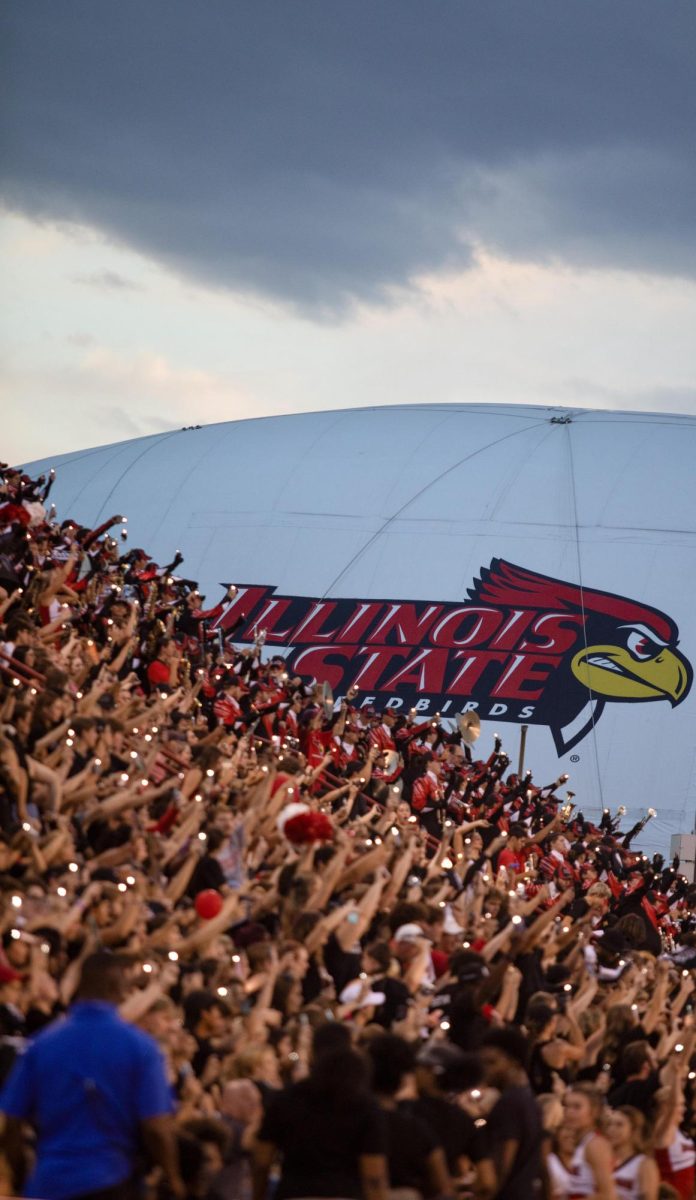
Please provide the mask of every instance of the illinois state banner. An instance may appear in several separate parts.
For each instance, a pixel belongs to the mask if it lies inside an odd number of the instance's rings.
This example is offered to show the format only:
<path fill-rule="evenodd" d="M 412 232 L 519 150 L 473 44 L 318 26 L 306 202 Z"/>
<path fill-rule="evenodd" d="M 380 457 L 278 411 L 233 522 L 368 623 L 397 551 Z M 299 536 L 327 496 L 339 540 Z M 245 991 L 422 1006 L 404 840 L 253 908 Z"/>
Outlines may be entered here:
<path fill-rule="evenodd" d="M 285 649 L 289 669 L 298 674 L 328 681 L 339 694 L 355 687 L 375 705 L 451 716 L 473 710 L 483 718 L 548 726 L 560 756 L 576 746 L 596 724 L 606 703 L 682 702 L 690 690 L 693 672 L 688 659 L 677 649 L 678 629 L 671 617 L 634 599 L 565 582 L 495 558 L 473 583 L 463 603 L 394 600 L 326 599 L 279 595 L 271 586 L 243 585 L 219 625 L 239 643 L 252 643 L 261 631 L 267 643 Z"/>

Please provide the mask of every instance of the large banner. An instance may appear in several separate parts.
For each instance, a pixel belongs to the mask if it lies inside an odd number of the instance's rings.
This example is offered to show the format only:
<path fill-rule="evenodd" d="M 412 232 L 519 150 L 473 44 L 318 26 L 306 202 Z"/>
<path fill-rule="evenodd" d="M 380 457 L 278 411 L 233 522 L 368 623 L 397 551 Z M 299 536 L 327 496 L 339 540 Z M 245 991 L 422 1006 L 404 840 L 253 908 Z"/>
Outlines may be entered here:
<path fill-rule="evenodd" d="M 607 703 L 635 704 L 662 701 L 676 707 L 687 697 L 694 676 L 690 662 L 678 648 L 678 627 L 668 615 L 634 599 L 559 580 L 495 558 L 468 589 L 468 598 L 460 602 L 346 599 L 278 595 L 271 585 L 242 585 L 221 623 L 237 643 L 250 644 L 262 630 L 267 644 L 283 650 L 292 672 L 328 681 L 339 696 L 357 686 L 360 703 L 452 718 L 461 712 L 476 711 L 483 719 L 548 726 L 560 757 L 577 745 L 596 726 Z"/>

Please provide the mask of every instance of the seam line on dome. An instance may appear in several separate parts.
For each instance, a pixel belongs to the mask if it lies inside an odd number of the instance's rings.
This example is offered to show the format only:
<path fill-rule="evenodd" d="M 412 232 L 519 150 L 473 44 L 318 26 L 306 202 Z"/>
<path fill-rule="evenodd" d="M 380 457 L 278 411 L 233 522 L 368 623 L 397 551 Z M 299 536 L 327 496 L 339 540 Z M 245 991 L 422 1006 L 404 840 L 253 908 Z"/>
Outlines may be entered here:
<path fill-rule="evenodd" d="M 154 444 L 145 448 L 133 459 L 129 463 L 119 476 L 104 499 L 101 506 L 94 519 L 95 524 L 98 522 L 108 502 L 116 489 L 135 464 L 143 457 L 152 450 L 160 446 L 165 441 L 175 436 L 179 435 L 182 431 L 178 429 L 161 435 Z"/>
<path fill-rule="evenodd" d="M 575 468 L 572 444 L 572 427 L 570 423 L 565 426 L 569 458 L 570 474 L 571 496 L 573 507 L 578 580 L 582 621 L 583 640 L 586 654 L 588 650 L 586 623 L 586 613 L 584 599 L 584 590 L 581 555 Z M 599 762 L 595 715 L 595 702 L 596 698 L 592 688 L 588 685 L 587 690 L 590 700 L 590 716 L 592 732 L 592 741 L 600 806 L 604 809 L 604 802 L 602 780 Z"/>
<path fill-rule="evenodd" d="M 444 470 L 417 491 L 394 513 L 385 520 L 380 527 L 354 555 L 323 592 L 321 599 L 325 598 L 347 573 L 354 564 L 402 513 L 432 487 L 449 474 L 459 468 L 472 459 L 512 438 L 517 437 L 536 428 L 546 428 L 547 420 L 537 422 L 522 429 L 515 430 L 482 446 Z"/>

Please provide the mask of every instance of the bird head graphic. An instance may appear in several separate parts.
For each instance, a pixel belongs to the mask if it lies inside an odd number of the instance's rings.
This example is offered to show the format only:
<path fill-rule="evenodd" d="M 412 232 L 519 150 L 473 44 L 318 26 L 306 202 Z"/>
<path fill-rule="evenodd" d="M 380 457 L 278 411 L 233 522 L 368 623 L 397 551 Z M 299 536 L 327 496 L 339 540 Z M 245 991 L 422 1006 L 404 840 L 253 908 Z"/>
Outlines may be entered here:
<path fill-rule="evenodd" d="M 678 649 L 678 629 L 674 622 L 661 611 L 613 593 L 598 591 L 538 574 L 499 559 L 495 559 L 481 573 L 469 595 L 478 602 L 573 615 L 579 619 L 580 634 L 577 645 L 568 652 L 562 669 L 555 672 L 544 699 L 544 708 L 549 707 L 548 722 L 560 753 L 565 753 L 587 733 L 587 726 L 567 741 L 562 734 L 563 727 L 571 723 L 588 701 L 595 702 L 591 723 L 595 723 L 605 702 L 645 702 L 666 700 L 673 706 L 680 704 L 690 691 L 693 675 L 691 664 Z"/>

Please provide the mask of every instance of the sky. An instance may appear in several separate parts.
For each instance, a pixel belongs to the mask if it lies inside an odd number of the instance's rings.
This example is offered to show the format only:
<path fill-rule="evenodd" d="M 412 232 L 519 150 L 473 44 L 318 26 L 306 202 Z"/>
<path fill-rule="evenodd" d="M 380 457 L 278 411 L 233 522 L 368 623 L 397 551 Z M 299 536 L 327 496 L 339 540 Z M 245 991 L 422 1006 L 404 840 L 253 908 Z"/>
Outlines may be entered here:
<path fill-rule="evenodd" d="M 60 0 L 5 0 L 1 16 L 0 109 L 0 401 L 5 418 L 0 458 L 16 462 L 192 424 L 336 407 L 433 402 L 527 403 L 696 413 L 696 87 L 693 68 L 696 6 L 685 0 L 388 0 Z"/>

